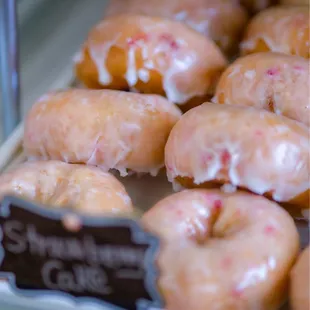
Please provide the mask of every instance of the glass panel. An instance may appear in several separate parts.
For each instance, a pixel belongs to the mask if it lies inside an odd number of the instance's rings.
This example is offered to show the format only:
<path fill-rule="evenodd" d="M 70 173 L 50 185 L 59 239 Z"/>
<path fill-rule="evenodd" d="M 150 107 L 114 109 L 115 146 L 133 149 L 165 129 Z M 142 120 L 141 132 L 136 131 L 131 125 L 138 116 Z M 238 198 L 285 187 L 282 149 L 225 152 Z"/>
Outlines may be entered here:
<path fill-rule="evenodd" d="M 104 7 L 108 1 L 102 0 L 17 0 L 18 15 L 20 30 L 20 46 L 21 50 L 20 54 L 21 58 L 20 62 L 21 70 L 21 88 L 22 94 L 21 111 L 23 117 L 28 109 L 39 96 L 50 88 L 64 74 L 68 73 L 72 66 L 72 59 L 81 44 L 85 39 L 89 30 L 103 15 Z M 3 143 L 2 126 L 0 121 L 0 143 Z M 0 108 L 2 104 L 0 100 Z"/>

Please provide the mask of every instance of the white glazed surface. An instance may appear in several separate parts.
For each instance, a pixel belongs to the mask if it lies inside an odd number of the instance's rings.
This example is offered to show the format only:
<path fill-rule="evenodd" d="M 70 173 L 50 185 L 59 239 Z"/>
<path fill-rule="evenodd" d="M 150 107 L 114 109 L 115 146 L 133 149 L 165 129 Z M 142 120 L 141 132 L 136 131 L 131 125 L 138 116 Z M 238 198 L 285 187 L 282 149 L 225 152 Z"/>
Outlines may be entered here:
<path fill-rule="evenodd" d="M 220 50 L 213 42 L 180 23 L 163 19 L 132 15 L 112 17 L 104 20 L 92 29 L 82 51 L 88 50 L 98 72 L 98 82 L 103 86 L 108 87 L 114 79 L 125 79 L 129 88 L 136 89 L 137 82 L 148 83 L 151 75 L 156 73 L 160 75 L 162 87 L 169 101 L 179 104 L 184 104 L 190 99 L 212 93 L 214 86 L 215 72 L 221 71 L 226 65 L 226 61 Z M 126 57 L 126 71 L 123 77 L 121 73 L 109 72 L 107 64 L 108 56 L 112 48 L 122 50 Z M 78 56 L 76 63 L 78 67 L 82 67 L 84 59 Z M 138 55 L 142 57 L 137 64 Z"/>
<path fill-rule="evenodd" d="M 45 95 L 41 97 L 31 110 L 26 120 L 24 140 L 24 148 L 29 159 L 40 159 L 44 160 L 51 159 L 72 163 L 83 163 L 100 167 L 104 172 L 115 168 L 124 176 L 128 174 L 129 170 L 138 173 L 149 173 L 155 176 L 164 165 L 164 146 L 171 129 L 182 114 L 176 106 L 162 97 L 155 95 L 145 95 L 107 90 L 90 90 L 74 89 Z M 148 143 L 151 138 L 153 143 Z"/>
<path fill-rule="evenodd" d="M 137 206 L 144 211 L 149 210 L 155 203 L 173 193 L 174 193 L 171 185 L 168 181 L 164 172 L 155 177 L 145 175 L 141 177 L 135 176 L 129 176 L 125 178 L 120 177 L 118 173 L 114 175 L 123 183 L 132 200 L 133 205 Z M 27 306 L 32 310 L 53 310 L 57 307 L 60 307 L 65 310 L 72 310 L 76 309 L 81 310 L 107 310 L 107 308 L 97 306 L 89 304 L 82 304 L 78 305 L 67 298 L 55 298 L 49 297 L 37 298 L 34 300 L 21 296 L 12 291 L 7 282 L 0 281 L 0 295 L 1 301 L 18 306 Z M 300 228 L 302 243 L 305 244 L 308 240 L 309 229 L 305 224 L 297 226 Z M 281 310 L 289 310 L 288 306 L 281 308 Z M 14 298 L 14 302 L 12 302 L 12 298 Z"/>
<path fill-rule="evenodd" d="M 255 193 L 262 195 L 270 192 L 274 201 L 286 202 L 303 193 L 309 189 L 309 130 L 305 125 L 276 114 L 250 107 L 246 107 L 206 103 L 191 110 L 185 114 L 172 130 L 165 148 L 167 173 L 170 181 L 175 182 L 177 177 L 187 177 L 193 179 L 195 184 L 200 184 L 208 181 L 223 180 L 235 186 L 246 188 Z M 285 184 L 283 178 L 287 179 Z"/>
<path fill-rule="evenodd" d="M 293 220 L 288 213 L 276 204 L 263 197 L 242 192 L 226 195 L 217 190 L 193 189 L 180 192 L 160 201 L 142 217 L 142 222 L 147 229 L 160 236 L 162 243 L 162 249 L 160 253 L 158 262 L 162 271 L 159 282 L 159 286 L 167 302 L 167 309 L 172 310 L 204 310 L 208 308 L 220 310 L 245 310 L 252 309 L 258 310 L 277 309 L 283 302 L 283 287 L 287 284 L 289 271 L 297 255 L 299 247 L 298 236 Z"/>
<path fill-rule="evenodd" d="M 238 105 L 253 106 L 262 109 L 271 110 L 277 114 L 281 114 L 310 126 L 310 108 L 309 91 L 310 87 L 309 72 L 310 61 L 301 57 L 269 52 L 270 53 L 258 53 L 239 58 L 225 70 L 220 79 L 216 91 L 215 96 L 212 101 L 216 103 Z"/>
<path fill-rule="evenodd" d="M 115 214 L 123 212 L 132 212 L 133 209 L 131 200 L 124 187 L 113 175 L 102 171 L 98 168 L 81 165 L 70 165 L 62 162 L 54 161 L 42 161 L 44 162 L 24 163 L 5 173 L 0 176 L 0 202 L 5 195 L 9 194 L 27 199 L 36 201 L 42 204 L 59 208 L 66 207 L 74 207 L 74 210 L 91 215 L 105 214 L 105 212 Z"/>
<path fill-rule="evenodd" d="M 249 24 L 245 33 L 245 36 L 240 46 L 243 53 L 251 53 L 260 40 L 266 44 L 270 51 L 282 53 L 302 56 L 306 49 L 309 49 L 310 42 L 309 35 L 309 14 L 307 6 L 294 6 L 290 7 L 282 6 L 272 7 L 263 11 L 254 17 Z"/>
<path fill-rule="evenodd" d="M 247 21 L 247 15 L 245 10 L 237 2 L 222 0 L 168 0 L 151 0 L 147 1 L 141 0 L 129 0 L 125 6 L 123 0 L 111 0 L 105 12 L 105 17 L 114 16 L 120 14 L 138 14 L 152 16 L 162 17 L 182 22 L 186 24 L 190 27 L 215 41 L 223 50 L 229 50 L 236 44 L 241 33 Z M 234 16 L 233 20 L 230 16 Z"/>

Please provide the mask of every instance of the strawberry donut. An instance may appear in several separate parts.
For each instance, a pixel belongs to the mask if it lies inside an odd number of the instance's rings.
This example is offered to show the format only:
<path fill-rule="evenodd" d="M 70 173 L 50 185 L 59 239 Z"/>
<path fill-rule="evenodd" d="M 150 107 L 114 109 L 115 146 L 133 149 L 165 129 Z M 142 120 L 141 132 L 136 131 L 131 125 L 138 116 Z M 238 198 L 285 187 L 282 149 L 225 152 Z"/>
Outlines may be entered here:
<path fill-rule="evenodd" d="M 168 178 L 172 182 L 187 187 L 219 187 L 222 183 L 246 189 L 257 194 L 264 195 L 276 201 L 294 206 L 296 210 L 303 208 L 309 208 L 309 166 L 309 159 L 310 148 L 308 127 L 300 123 L 270 112 L 250 107 L 245 107 L 234 105 L 225 105 L 206 103 L 187 112 L 172 130 L 165 148 L 165 158 Z"/>
<path fill-rule="evenodd" d="M 160 237 L 162 244 L 158 259 L 158 264 L 161 271 L 158 284 L 166 302 L 165 309 L 170 310 L 204 310 L 208 309 L 225 310 L 241 310 L 251 309 L 278 310 L 283 303 L 287 296 L 289 273 L 297 255 L 299 247 L 298 233 L 292 219 L 287 212 L 276 204 L 263 197 L 241 192 L 228 194 L 215 190 L 207 190 L 197 189 L 183 191 L 167 197 L 159 202 L 142 217 L 142 223 L 147 230 Z"/>
<path fill-rule="evenodd" d="M 310 250 L 309 245 L 302 253 L 299 258 L 296 264 L 293 268 L 291 274 L 290 297 L 290 301 L 292 310 L 308 310 L 310 307 L 310 254 Z"/>
<path fill-rule="evenodd" d="M 296 55 L 308 58 L 310 57 L 309 49 L 310 45 L 309 30 L 309 8 L 306 6 L 276 6 L 263 11 L 254 17 L 248 26 L 242 43 L 241 44 L 241 51 L 243 55 L 259 52 L 273 51 L 291 55 Z"/>
<path fill-rule="evenodd" d="M 225 104 L 253 106 L 271 111 L 277 114 L 281 114 L 310 126 L 310 111 L 309 90 L 310 86 L 309 79 L 309 60 L 296 56 L 268 52 L 249 55 L 238 59 L 231 65 L 226 70 L 221 77 L 213 101 L 221 104 Z"/>
<path fill-rule="evenodd" d="M 178 108 L 164 98 L 156 95 L 146 95 L 108 90 L 71 89 L 45 95 L 32 107 L 25 121 L 24 146 L 25 153 L 29 159 L 42 160 L 60 160 L 68 163 L 85 164 L 98 166 L 104 171 L 115 169 L 119 170 L 122 176 L 127 175 L 128 171 L 155 175 L 164 165 L 164 148 L 170 131 L 181 115 Z"/>
<path fill-rule="evenodd" d="M 159 0 L 151 0 L 147 1 L 141 0 L 127 0 L 124 6 L 124 0 L 111 0 L 105 11 L 105 17 L 108 17 L 123 14 L 138 14 L 165 18 L 182 22 L 216 42 L 221 49 L 229 53 L 234 50 L 237 45 L 247 20 L 247 14 L 241 5 L 232 1 L 222 0 Z"/>
<path fill-rule="evenodd" d="M 116 214 L 133 212 L 132 202 L 124 187 L 113 175 L 103 172 L 98 168 L 81 165 L 72 165 L 56 161 L 25 163 L 6 173 L 0 175 L 0 201 L 6 195 L 11 195 L 16 196 L 42 204 L 56 208 L 70 207 L 74 210 L 87 215 L 98 215 L 108 213 Z"/>
<path fill-rule="evenodd" d="M 201 103 L 214 94 L 215 87 L 220 75 L 227 65 L 227 61 L 217 46 L 209 39 L 179 22 L 159 18 L 134 15 L 122 15 L 105 19 L 90 32 L 80 54 L 76 59 L 76 75 L 88 88 L 105 88 L 123 90 L 133 90 L 137 92 L 165 95 L 171 101 L 180 105 L 186 110 Z"/>

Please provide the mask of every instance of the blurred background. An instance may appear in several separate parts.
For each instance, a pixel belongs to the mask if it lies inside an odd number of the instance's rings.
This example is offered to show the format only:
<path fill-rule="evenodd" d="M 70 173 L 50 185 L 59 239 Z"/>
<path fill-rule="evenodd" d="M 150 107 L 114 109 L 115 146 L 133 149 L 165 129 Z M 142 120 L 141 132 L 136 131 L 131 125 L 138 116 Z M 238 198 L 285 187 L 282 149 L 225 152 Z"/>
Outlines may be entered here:
<path fill-rule="evenodd" d="M 57 79 L 64 77 L 69 74 L 72 67 L 72 59 L 85 39 L 88 32 L 93 25 L 102 18 L 104 10 L 107 0 L 17 0 L 17 8 L 20 34 L 20 59 L 21 81 L 21 110 L 23 117 L 30 106 L 39 96 L 50 88 L 52 84 L 57 84 Z M 0 144 L 4 141 L 2 126 L 0 126 Z M 0 124 L 2 119 L 2 104 L 0 99 Z"/>

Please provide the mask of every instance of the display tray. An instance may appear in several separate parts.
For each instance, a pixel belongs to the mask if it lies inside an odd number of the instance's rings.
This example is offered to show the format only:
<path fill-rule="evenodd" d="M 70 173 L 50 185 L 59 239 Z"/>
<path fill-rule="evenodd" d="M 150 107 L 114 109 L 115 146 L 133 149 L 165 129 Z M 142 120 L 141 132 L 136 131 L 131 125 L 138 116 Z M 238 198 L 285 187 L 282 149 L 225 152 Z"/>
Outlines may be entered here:
<path fill-rule="evenodd" d="M 167 180 L 165 172 L 161 172 L 156 178 L 148 175 L 138 176 L 129 176 L 121 179 L 118 174 L 115 174 L 121 181 L 132 199 L 134 205 L 141 209 L 142 212 L 148 209 L 158 201 L 173 192 L 172 186 Z M 71 301 L 66 299 L 42 299 L 37 298 L 33 299 L 17 296 L 8 286 L 6 282 L 0 280 L 0 309 L 21 310 L 54 309 L 60 305 L 64 310 L 69 309 L 91 310 L 99 308 L 90 304 L 78 306 Z M 26 159 L 22 146 L 23 134 L 23 124 L 22 122 L 0 148 L 0 174 L 8 170 L 25 161 Z M 309 230 L 308 221 L 297 219 L 296 223 L 300 234 L 302 247 L 308 244 Z M 65 83 L 61 86 L 56 88 L 80 87 L 74 79 L 72 75 L 66 73 L 66 78 L 61 77 Z M 281 310 L 289 310 L 289 306 L 285 305 Z M 100 309 L 104 309 L 102 306 Z"/>

